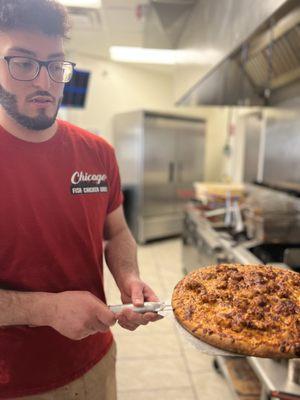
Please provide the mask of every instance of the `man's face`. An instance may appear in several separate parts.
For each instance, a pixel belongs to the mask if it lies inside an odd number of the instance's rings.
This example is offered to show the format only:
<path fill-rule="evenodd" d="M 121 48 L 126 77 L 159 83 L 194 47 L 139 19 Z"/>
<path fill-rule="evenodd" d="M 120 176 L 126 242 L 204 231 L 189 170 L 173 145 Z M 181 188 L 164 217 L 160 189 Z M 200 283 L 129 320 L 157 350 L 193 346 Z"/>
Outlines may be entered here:
<path fill-rule="evenodd" d="M 63 83 L 57 83 L 51 80 L 45 67 L 42 67 L 38 76 L 33 81 L 20 81 L 13 79 L 9 72 L 6 60 L 0 60 L 0 104 L 5 111 L 4 117 L 13 119 L 22 126 L 28 129 L 37 131 L 49 128 L 54 123 L 62 100 L 64 85 Z M 54 36 L 50 36 L 40 33 L 34 33 L 23 31 L 11 31 L 6 33 L 0 33 L 0 56 L 18 56 L 34 58 L 41 61 L 56 60 L 64 60 L 63 43 L 62 37 Z"/>

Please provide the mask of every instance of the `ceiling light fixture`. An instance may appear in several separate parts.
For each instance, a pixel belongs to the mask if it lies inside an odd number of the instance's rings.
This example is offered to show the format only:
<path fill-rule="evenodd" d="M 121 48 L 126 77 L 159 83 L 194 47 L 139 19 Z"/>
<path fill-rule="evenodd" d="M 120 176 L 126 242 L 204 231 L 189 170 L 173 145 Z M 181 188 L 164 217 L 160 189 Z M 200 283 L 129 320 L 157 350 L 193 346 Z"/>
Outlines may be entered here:
<path fill-rule="evenodd" d="M 158 49 L 154 49 L 135 47 L 113 46 L 109 48 L 110 52 L 110 56 L 112 60 L 122 62 L 157 64 L 162 64 L 171 65 L 175 64 L 176 59 L 175 50 Z"/>
<path fill-rule="evenodd" d="M 112 46 L 110 49 L 110 56 L 112 60 L 121 62 L 136 63 L 161 64 L 170 65 L 180 64 L 195 65 L 212 65 L 221 59 L 221 52 L 211 48 L 198 50 L 178 49 L 153 49 L 136 47 Z"/>
<path fill-rule="evenodd" d="M 71 7 L 91 8 L 100 8 L 101 6 L 101 0 L 60 0 L 58 1 L 64 5 L 64 6 Z"/>

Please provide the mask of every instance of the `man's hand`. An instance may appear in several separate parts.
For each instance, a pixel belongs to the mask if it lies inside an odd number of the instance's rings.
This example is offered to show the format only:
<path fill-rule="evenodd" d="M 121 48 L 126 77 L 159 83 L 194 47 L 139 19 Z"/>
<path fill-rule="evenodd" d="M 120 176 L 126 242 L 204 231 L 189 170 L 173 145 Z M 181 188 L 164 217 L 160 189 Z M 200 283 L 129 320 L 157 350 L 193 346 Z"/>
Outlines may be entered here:
<path fill-rule="evenodd" d="M 137 260 L 137 246 L 135 241 L 127 226 L 124 215 L 122 205 L 108 215 L 106 219 L 104 232 L 107 243 L 105 247 L 105 258 L 108 266 L 120 290 L 123 303 L 132 303 L 136 306 L 142 306 L 145 301 L 159 301 L 157 297 L 149 286 L 140 280 L 139 275 L 139 270 Z M 139 314 L 127 309 L 120 313 L 116 314 L 119 323 L 124 329 L 134 330 L 140 325 L 145 325 L 151 321 L 155 321 L 162 318 L 155 313 L 151 313 Z"/>
<path fill-rule="evenodd" d="M 159 300 L 151 288 L 145 283 L 138 278 L 129 280 L 123 287 L 125 287 L 121 293 L 121 299 L 124 304 L 133 303 L 136 307 L 143 306 L 145 300 L 146 301 L 154 302 Z M 148 312 L 144 314 L 140 314 L 133 311 L 129 309 L 125 309 L 121 313 L 115 314 L 119 324 L 124 328 L 132 331 L 136 329 L 139 325 L 146 325 L 150 322 L 156 321 L 163 318 L 155 313 Z"/>
<path fill-rule="evenodd" d="M 70 339 L 79 340 L 98 332 L 104 332 L 108 330 L 110 326 L 114 325 L 116 321 L 115 314 L 110 311 L 108 307 L 95 296 L 89 292 L 83 291 L 67 291 L 55 294 L 51 301 L 52 305 L 48 318 L 48 325 L 55 329 L 60 333 Z"/>

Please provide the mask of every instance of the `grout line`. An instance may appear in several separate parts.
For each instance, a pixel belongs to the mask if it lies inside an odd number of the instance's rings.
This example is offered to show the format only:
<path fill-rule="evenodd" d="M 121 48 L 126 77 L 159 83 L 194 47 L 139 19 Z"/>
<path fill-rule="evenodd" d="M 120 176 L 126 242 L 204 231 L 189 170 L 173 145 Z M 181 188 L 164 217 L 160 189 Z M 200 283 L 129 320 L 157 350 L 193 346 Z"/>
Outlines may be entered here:
<path fill-rule="evenodd" d="M 178 386 L 176 387 L 162 388 L 146 389 L 142 389 L 122 390 L 118 390 L 119 393 L 127 393 L 136 392 L 134 393 L 143 392 L 155 392 L 153 393 L 160 391 L 170 391 L 177 390 L 190 389 L 190 387 L 188 386 Z"/>
<path fill-rule="evenodd" d="M 178 355 L 168 355 L 168 354 L 156 356 L 150 357 L 152 356 L 142 357 L 129 357 L 131 356 L 126 357 L 118 358 L 118 361 L 122 361 L 122 362 L 135 360 L 138 359 L 143 359 L 151 361 L 156 360 L 165 360 L 167 356 L 168 359 L 175 359 L 175 360 L 181 357 L 181 353 L 176 354 Z"/>

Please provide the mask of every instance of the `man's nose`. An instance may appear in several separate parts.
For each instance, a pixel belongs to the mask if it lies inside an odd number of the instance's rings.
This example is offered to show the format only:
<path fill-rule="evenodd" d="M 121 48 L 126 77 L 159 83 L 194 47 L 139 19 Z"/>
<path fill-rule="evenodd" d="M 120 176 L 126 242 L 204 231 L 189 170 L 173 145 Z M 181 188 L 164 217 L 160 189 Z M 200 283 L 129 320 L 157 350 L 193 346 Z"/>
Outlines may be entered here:
<path fill-rule="evenodd" d="M 49 89 L 51 84 L 51 79 L 48 72 L 47 68 L 44 66 L 42 66 L 37 77 L 35 78 L 33 82 L 34 86 L 41 88 L 45 90 Z"/>

